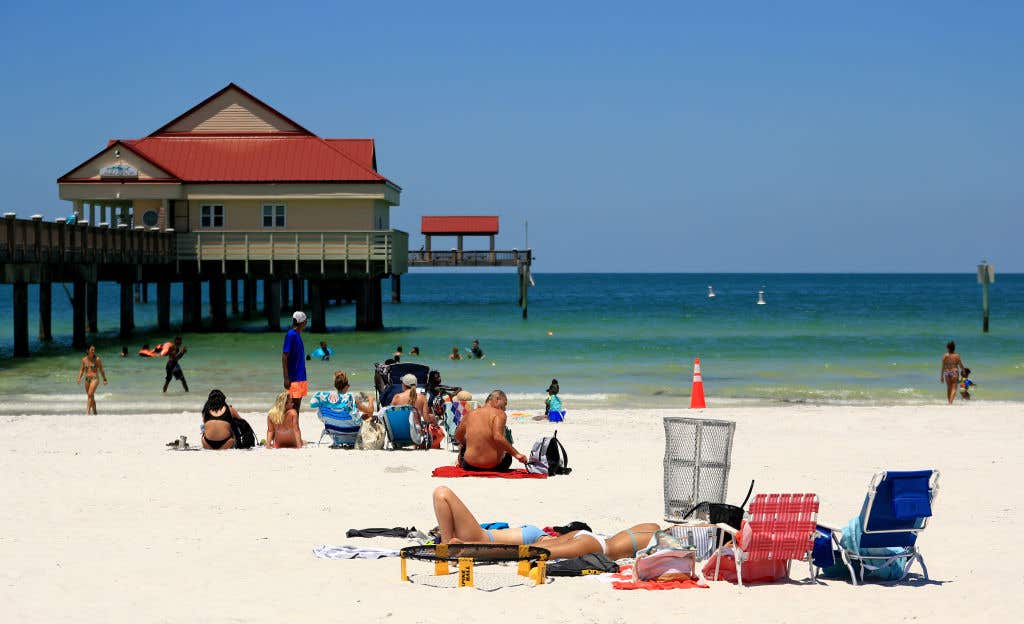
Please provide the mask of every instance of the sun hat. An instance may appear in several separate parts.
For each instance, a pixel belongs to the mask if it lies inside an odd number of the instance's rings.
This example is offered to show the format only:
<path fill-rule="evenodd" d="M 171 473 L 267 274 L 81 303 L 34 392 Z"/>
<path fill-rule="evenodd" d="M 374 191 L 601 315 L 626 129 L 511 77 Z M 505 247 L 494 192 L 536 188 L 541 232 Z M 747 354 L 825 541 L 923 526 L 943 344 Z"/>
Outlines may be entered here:
<path fill-rule="evenodd" d="M 302 311 L 296 311 L 292 316 L 294 323 L 304 323 L 307 319 L 307 315 Z"/>
<path fill-rule="evenodd" d="M 402 376 L 401 381 L 403 385 L 411 387 L 416 386 L 418 382 L 417 377 L 413 374 L 409 373 Z"/>

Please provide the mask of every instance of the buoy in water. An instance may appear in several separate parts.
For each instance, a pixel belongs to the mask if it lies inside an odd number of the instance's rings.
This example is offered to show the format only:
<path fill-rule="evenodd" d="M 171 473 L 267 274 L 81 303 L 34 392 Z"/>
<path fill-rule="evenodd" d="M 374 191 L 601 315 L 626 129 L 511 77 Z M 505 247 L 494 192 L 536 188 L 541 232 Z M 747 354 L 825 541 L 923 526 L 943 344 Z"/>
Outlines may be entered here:
<path fill-rule="evenodd" d="M 715 292 L 713 291 L 713 287 L 710 285 L 708 285 L 708 292 L 707 297 L 710 298 L 715 298 L 716 296 Z"/>
<path fill-rule="evenodd" d="M 759 290 L 757 294 L 758 298 L 756 304 L 759 305 L 766 305 L 766 302 L 764 298 L 764 292 L 763 290 Z"/>

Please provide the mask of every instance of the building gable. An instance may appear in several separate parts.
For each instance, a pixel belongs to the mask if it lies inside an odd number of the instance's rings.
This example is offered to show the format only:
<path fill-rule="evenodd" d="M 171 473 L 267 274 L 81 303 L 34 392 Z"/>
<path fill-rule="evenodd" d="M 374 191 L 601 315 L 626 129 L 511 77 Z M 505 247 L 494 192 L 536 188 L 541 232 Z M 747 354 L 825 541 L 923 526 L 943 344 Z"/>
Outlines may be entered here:
<path fill-rule="evenodd" d="M 61 182 L 90 181 L 100 181 L 123 182 L 155 180 L 177 180 L 175 176 L 121 142 L 115 141 L 102 151 L 60 178 Z"/>
<path fill-rule="evenodd" d="M 172 134 L 208 135 L 213 134 L 312 134 L 271 107 L 232 83 L 159 129 L 149 136 Z"/>

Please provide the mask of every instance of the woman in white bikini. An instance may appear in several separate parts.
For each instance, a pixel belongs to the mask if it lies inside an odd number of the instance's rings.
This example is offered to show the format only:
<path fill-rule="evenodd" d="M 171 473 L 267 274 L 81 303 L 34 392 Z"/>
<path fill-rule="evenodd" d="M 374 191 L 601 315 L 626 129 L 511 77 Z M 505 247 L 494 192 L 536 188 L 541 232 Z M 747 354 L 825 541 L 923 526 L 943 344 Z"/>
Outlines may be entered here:
<path fill-rule="evenodd" d="M 441 543 L 470 543 L 533 544 L 548 550 L 553 558 L 574 558 L 589 554 L 602 553 L 612 560 L 634 557 L 637 551 L 648 546 L 654 533 L 661 528 L 657 523 L 643 523 L 606 537 L 587 531 L 573 531 L 557 536 L 550 536 L 531 524 L 516 528 L 485 530 L 462 501 L 448 487 L 440 486 L 435 489 L 433 495 L 433 505 L 441 535 Z"/>
<path fill-rule="evenodd" d="M 87 395 L 87 402 L 86 415 L 97 415 L 96 403 L 94 394 L 99 384 L 100 377 L 102 376 L 103 384 L 108 384 L 107 380 L 100 357 L 96 353 L 95 345 L 90 345 L 86 355 L 82 358 L 80 368 L 78 375 L 77 384 L 81 385 L 84 377 L 84 385 Z"/>

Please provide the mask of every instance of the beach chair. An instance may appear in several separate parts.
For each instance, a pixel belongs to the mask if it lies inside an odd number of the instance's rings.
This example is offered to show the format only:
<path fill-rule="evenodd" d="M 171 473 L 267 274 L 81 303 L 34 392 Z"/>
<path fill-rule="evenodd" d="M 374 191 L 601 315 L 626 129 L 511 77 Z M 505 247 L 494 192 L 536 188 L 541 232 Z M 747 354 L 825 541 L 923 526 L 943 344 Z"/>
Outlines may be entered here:
<path fill-rule="evenodd" d="M 400 406 L 387 406 L 378 412 L 378 416 L 384 424 L 390 450 L 406 447 L 429 448 L 430 436 L 426 426 L 422 422 L 414 407 L 407 405 Z"/>
<path fill-rule="evenodd" d="M 738 531 L 725 523 L 716 524 L 718 528 L 732 535 L 738 585 L 743 586 L 742 570 L 744 563 L 786 561 L 786 576 L 790 575 L 791 561 L 807 561 L 811 580 L 817 582 L 817 572 L 811 558 L 813 539 L 817 527 L 816 519 L 819 508 L 819 498 L 814 494 L 758 494 L 750 506 L 749 533 L 745 530 Z M 719 580 L 720 555 L 715 568 L 714 580 Z M 742 545 L 737 544 L 736 535 L 742 531 Z"/>
<path fill-rule="evenodd" d="M 330 403 L 331 394 L 328 390 L 314 393 L 309 406 L 317 408 L 317 417 L 323 423 L 324 427 L 317 444 L 321 444 L 324 437 L 331 437 L 333 446 L 338 447 L 344 446 L 353 448 L 363 420 L 355 406 L 348 403 Z M 338 397 L 334 397 L 336 402 Z"/>
<path fill-rule="evenodd" d="M 417 379 L 417 386 L 421 389 L 425 388 L 429 378 L 430 368 L 426 365 L 415 363 L 399 363 L 390 365 L 374 364 L 375 386 L 377 393 L 377 405 L 385 406 L 390 405 L 392 398 L 403 389 L 401 378 L 407 374 L 413 374 Z"/>
<path fill-rule="evenodd" d="M 872 478 L 860 514 L 849 523 L 839 536 L 836 530 L 824 526 L 820 527 L 830 532 L 854 585 L 864 583 L 866 573 L 884 574 L 892 572 L 899 575 L 888 577 L 898 582 L 905 578 L 915 562 L 920 562 L 924 577 L 928 579 L 927 567 L 916 543 L 918 534 L 924 531 L 931 516 L 940 474 L 937 470 L 916 471 L 888 471 L 875 474 Z"/>
<path fill-rule="evenodd" d="M 735 422 L 710 419 L 699 419 L 671 416 L 664 418 L 665 448 L 663 472 L 665 520 L 672 523 L 684 523 L 687 514 L 699 503 L 725 503 L 731 460 L 732 443 L 735 430 Z"/>
<path fill-rule="evenodd" d="M 446 434 L 446 442 L 448 449 L 454 452 L 459 452 L 459 446 L 454 437 L 455 432 L 463 416 L 469 411 L 477 408 L 479 404 L 475 401 L 452 401 L 445 404 L 445 411 L 440 423 Z"/>

